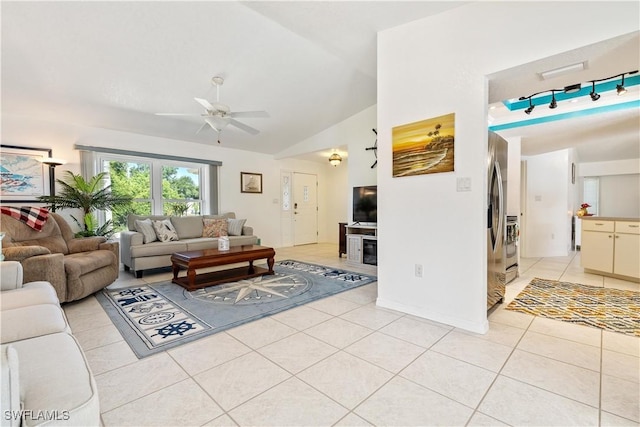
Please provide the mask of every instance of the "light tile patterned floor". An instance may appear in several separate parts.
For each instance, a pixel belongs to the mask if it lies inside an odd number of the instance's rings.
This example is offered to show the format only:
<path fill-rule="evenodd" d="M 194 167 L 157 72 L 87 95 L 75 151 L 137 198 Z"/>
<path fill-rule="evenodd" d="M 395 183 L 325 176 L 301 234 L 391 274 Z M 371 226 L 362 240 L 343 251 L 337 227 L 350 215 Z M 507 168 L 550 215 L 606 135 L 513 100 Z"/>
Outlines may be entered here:
<path fill-rule="evenodd" d="M 640 421 L 640 339 L 628 336 L 504 310 L 506 303 L 491 314 L 489 333 L 481 335 L 375 306 L 376 283 L 223 332 L 138 361 L 93 296 L 65 306 L 65 311 L 96 376 L 104 425 L 228 426 L 287 425 L 359 426 L 374 425 L 546 425 L 638 425 Z M 506 301 L 511 301 L 533 277 L 571 281 L 598 286 L 640 290 L 638 284 L 583 273 L 579 263 L 579 252 L 566 257 L 522 260 L 521 277 L 507 286 Z M 277 250 L 278 259 L 292 259 L 352 269 L 338 256 L 336 244 L 319 244 Z M 171 277 L 166 270 L 137 279 L 124 271 L 114 287 L 154 282 Z"/>

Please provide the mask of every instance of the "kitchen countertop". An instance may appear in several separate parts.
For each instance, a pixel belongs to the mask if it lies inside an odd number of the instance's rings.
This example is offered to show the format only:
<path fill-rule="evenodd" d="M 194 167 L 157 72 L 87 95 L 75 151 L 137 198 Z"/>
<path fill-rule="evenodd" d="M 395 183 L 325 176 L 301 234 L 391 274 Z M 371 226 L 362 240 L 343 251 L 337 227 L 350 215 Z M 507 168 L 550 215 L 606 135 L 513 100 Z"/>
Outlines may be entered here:
<path fill-rule="evenodd" d="M 629 221 L 636 222 L 640 221 L 640 218 L 617 217 L 616 217 L 592 216 L 583 216 L 578 218 L 585 220 L 594 220 L 613 221 Z"/>

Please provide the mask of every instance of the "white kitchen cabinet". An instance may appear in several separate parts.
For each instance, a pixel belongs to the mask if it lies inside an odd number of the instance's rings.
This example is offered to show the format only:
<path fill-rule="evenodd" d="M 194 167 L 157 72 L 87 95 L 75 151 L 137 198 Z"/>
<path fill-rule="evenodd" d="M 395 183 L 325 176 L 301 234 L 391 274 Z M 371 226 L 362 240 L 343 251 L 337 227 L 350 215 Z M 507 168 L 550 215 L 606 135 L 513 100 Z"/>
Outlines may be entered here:
<path fill-rule="evenodd" d="M 594 219 L 582 220 L 581 252 L 581 265 L 586 270 L 591 270 L 596 273 L 640 280 L 640 222 Z"/>
<path fill-rule="evenodd" d="M 583 268 L 595 270 L 609 273 L 613 273 L 614 253 L 614 245 L 613 232 L 587 231 L 583 231 L 582 235 L 581 254 L 581 260 Z"/>
<path fill-rule="evenodd" d="M 640 278 L 640 223 L 629 222 L 625 221 L 616 222 L 614 237 L 615 235 L 614 273 L 620 275 L 632 277 L 636 278 Z"/>

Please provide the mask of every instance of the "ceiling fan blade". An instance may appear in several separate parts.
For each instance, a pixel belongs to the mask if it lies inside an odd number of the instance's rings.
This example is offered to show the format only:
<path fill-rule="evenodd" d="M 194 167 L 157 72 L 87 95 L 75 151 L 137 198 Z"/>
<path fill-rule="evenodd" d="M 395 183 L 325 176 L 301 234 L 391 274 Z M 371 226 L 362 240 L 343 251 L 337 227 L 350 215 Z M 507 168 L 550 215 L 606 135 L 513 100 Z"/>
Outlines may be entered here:
<path fill-rule="evenodd" d="M 196 134 L 198 134 L 209 124 L 205 121 L 202 125 L 197 131 Z"/>
<path fill-rule="evenodd" d="M 240 122 L 234 119 L 231 119 L 229 123 L 230 124 L 253 135 L 259 134 L 259 130 L 256 129 Z"/>
<path fill-rule="evenodd" d="M 244 112 L 233 112 L 229 113 L 229 116 L 234 117 L 255 118 L 268 118 L 271 116 L 265 111 L 246 111 Z"/>
<path fill-rule="evenodd" d="M 196 98 L 193 99 L 200 104 L 207 110 L 209 111 L 214 110 L 214 108 L 208 100 L 196 97 Z"/>
<path fill-rule="evenodd" d="M 205 118 L 205 123 L 210 125 L 212 129 L 213 129 L 217 132 L 221 132 L 222 129 L 218 129 L 220 128 L 216 127 L 216 123 L 210 118 Z"/>
<path fill-rule="evenodd" d="M 202 114 L 198 114 L 182 113 L 155 113 L 155 115 L 164 116 L 202 116 Z"/>

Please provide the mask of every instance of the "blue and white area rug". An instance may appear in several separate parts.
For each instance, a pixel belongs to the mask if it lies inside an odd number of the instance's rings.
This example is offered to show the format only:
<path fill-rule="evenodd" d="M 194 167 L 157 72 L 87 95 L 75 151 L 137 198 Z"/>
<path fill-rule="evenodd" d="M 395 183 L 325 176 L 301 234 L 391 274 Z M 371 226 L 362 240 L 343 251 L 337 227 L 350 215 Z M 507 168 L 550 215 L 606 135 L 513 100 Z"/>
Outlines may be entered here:
<path fill-rule="evenodd" d="M 376 281 L 377 277 L 334 268 L 289 260 L 276 262 L 274 268 L 275 274 L 205 288 L 190 292 L 179 286 L 168 281 L 113 290 L 105 289 L 95 295 L 126 341 L 139 358 L 145 357 L 242 324 Z"/>

